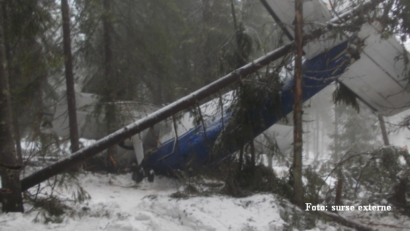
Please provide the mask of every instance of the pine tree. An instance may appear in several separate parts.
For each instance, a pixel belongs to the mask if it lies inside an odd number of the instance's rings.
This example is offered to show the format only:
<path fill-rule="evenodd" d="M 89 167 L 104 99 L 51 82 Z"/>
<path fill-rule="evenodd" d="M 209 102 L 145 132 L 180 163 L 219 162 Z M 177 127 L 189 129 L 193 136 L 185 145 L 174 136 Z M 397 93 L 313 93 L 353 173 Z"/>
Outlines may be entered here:
<path fill-rule="evenodd" d="M 51 17 L 50 13 L 57 10 L 57 5 L 53 2 L 47 0 L 35 1 L 31 1 L 23 4 L 19 1 L 5 0 L 2 6 L 2 9 L 5 20 L 4 26 L 6 33 L 6 55 L 8 62 L 8 68 L 10 79 L 10 88 L 12 95 L 13 115 L 13 122 L 16 144 L 18 153 L 21 153 L 20 139 L 27 136 L 31 140 L 36 140 L 41 134 L 39 130 L 42 123 L 42 118 L 45 113 L 50 111 L 50 106 L 58 99 L 54 86 L 60 76 L 59 72 L 62 65 L 62 57 L 59 51 L 59 43 L 56 42 L 54 36 L 51 32 L 57 30 L 59 24 L 55 18 Z"/>
<path fill-rule="evenodd" d="M 8 82 L 0 85 L 5 88 L 2 92 L 6 93 L 4 102 L 7 106 L 1 108 L 11 110 L 12 118 L 6 123 L 5 132 L 1 136 L 5 142 L 9 137 L 14 137 L 13 142 L 6 145 L 2 142 L 1 159 L 1 163 L 9 167 L 1 171 L 3 185 L 3 189 L 13 191 L 6 194 L 3 198 L 3 209 L 7 211 L 23 211 L 23 206 L 21 200 L 20 186 L 19 177 L 22 165 L 22 152 L 20 144 L 21 138 L 29 133 L 34 134 L 38 134 L 44 108 L 43 93 L 47 94 L 51 98 L 53 90 L 52 83 L 47 81 L 50 73 L 54 71 L 58 65 L 59 55 L 54 52 L 55 44 L 49 39 L 54 35 L 45 32 L 55 26 L 54 21 L 50 15 L 51 9 L 55 10 L 55 4 L 50 1 L 44 0 L 24 2 L 8 0 L 4 0 L 0 3 L 2 12 L 1 16 L 4 21 L 0 25 L 2 28 L 2 52 L 4 59 L 0 62 L 7 65 L 5 71 Z M 15 144 L 16 150 L 13 149 Z"/>
<path fill-rule="evenodd" d="M 330 138 L 337 141 L 328 146 L 332 150 L 334 158 L 338 159 L 347 152 L 354 154 L 365 152 L 376 149 L 382 144 L 378 125 L 378 119 L 366 106 L 362 104 L 359 112 L 352 108 L 352 107 L 341 104 L 336 104 L 335 109 L 336 117 L 339 121 L 335 121 L 338 130 L 331 134 Z"/>

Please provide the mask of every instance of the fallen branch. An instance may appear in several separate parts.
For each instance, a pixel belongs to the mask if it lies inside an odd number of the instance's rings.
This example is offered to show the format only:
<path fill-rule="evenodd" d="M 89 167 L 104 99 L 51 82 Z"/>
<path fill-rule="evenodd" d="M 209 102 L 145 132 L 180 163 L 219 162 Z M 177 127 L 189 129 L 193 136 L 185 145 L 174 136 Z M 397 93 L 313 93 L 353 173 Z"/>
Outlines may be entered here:
<path fill-rule="evenodd" d="M 329 212 L 323 211 L 322 211 L 318 213 L 324 216 L 325 216 L 338 223 L 348 227 L 353 228 L 359 231 L 374 231 L 377 230 L 353 221 L 348 220 L 345 218 L 337 214 Z"/>

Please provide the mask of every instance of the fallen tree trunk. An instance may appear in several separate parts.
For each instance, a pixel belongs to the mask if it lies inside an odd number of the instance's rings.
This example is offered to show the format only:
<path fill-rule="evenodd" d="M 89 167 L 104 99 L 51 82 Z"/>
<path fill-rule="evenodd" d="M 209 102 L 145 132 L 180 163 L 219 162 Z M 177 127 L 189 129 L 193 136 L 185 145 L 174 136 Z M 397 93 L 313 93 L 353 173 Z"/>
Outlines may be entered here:
<path fill-rule="evenodd" d="M 334 213 L 323 211 L 319 213 L 320 214 L 327 217 L 336 222 L 345 226 L 353 228 L 359 231 L 374 231 L 377 230 L 353 221 L 348 220 L 345 218 Z"/>
<path fill-rule="evenodd" d="M 101 139 L 95 143 L 74 153 L 70 156 L 47 167 L 36 172 L 22 180 L 22 190 L 24 191 L 53 176 L 58 174 L 75 165 L 80 163 L 86 159 L 91 157 L 120 142 L 132 136 L 181 111 L 195 104 L 205 98 L 217 92 L 221 89 L 233 83 L 265 66 L 271 62 L 291 52 L 293 48 L 293 43 L 290 43 L 242 67 L 206 86 L 186 96 L 171 104 L 166 106 L 151 114 Z"/>
<path fill-rule="evenodd" d="M 291 42 L 244 66 L 232 72 L 204 87 L 145 117 L 101 139 L 92 145 L 75 152 L 71 156 L 40 170 L 25 178 L 21 182 L 22 192 L 34 186 L 51 177 L 63 172 L 69 168 L 74 166 L 114 145 L 115 145 L 128 138 L 185 109 L 193 105 L 211 95 L 218 92 L 221 89 L 230 85 L 255 72 L 261 68 L 291 52 L 295 43 Z M 361 14 L 364 12 L 374 8 L 381 0 L 374 0 L 340 16 L 336 19 L 329 21 L 330 24 L 342 22 L 359 13 Z M 325 28 L 316 30 L 312 33 L 304 37 L 303 41 L 305 45 L 309 41 L 318 38 L 328 31 Z"/>

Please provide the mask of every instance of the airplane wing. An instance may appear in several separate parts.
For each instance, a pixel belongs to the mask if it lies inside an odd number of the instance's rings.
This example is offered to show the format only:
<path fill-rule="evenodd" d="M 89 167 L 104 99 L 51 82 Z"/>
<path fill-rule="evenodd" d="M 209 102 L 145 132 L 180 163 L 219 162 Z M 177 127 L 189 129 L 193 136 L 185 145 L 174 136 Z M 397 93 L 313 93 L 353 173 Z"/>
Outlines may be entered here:
<path fill-rule="evenodd" d="M 410 108 L 410 89 L 409 84 L 410 67 L 408 63 L 410 59 L 410 55 L 394 36 L 387 38 L 382 38 L 380 33 L 381 27 L 379 22 L 375 21 L 370 24 L 367 23 L 363 25 L 357 35 L 358 38 L 365 43 L 360 47 L 355 47 L 355 49 L 360 49 L 360 59 L 355 61 L 338 79 L 357 95 L 359 99 L 369 106 L 373 110 L 384 116 L 391 116 Z M 303 2 L 304 25 L 304 31 L 308 32 L 315 28 L 326 26 L 326 22 L 330 20 L 331 16 L 326 6 L 319 0 L 308 0 Z M 294 11 L 294 1 L 284 0 L 261 0 L 278 23 L 283 24 L 287 33 L 294 35 L 293 21 L 295 16 Z M 330 32 L 318 39 L 310 42 L 304 47 L 305 57 L 308 60 L 315 56 L 326 51 L 330 48 L 340 44 L 348 40 L 354 33 L 342 34 L 335 37 Z M 358 46 L 349 42 L 349 46 Z"/>
<path fill-rule="evenodd" d="M 409 73 L 410 68 L 409 64 L 410 56 L 401 43 L 393 36 L 386 39 L 381 37 L 380 31 L 381 25 L 376 21 L 371 24 L 367 23 L 363 25 L 361 30 L 358 34 L 359 38 L 364 41 L 363 47 L 360 53 L 360 59 L 353 63 L 343 75 L 338 79 L 351 90 L 363 101 L 375 111 L 384 116 L 391 116 L 410 108 Z"/>

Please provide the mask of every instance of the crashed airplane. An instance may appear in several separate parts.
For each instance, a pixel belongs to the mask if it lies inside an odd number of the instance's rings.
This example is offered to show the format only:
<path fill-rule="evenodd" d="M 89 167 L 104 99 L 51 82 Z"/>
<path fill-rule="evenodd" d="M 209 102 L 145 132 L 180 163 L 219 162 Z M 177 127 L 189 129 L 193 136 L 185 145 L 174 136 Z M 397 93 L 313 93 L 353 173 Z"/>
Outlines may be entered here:
<path fill-rule="evenodd" d="M 248 142 L 269 128 L 276 132 L 282 137 L 279 142 L 279 147 L 283 150 L 291 148 L 292 139 L 290 126 L 276 125 L 281 119 L 293 111 L 293 77 L 287 77 L 285 72 L 282 77 L 282 86 L 280 91 L 281 113 L 272 106 L 274 99 L 268 97 L 250 114 L 251 120 L 262 122 L 252 127 L 252 135 L 238 138 L 237 142 L 224 142 L 222 155 L 215 155 L 215 147 L 222 142 L 224 134 L 229 134 L 238 115 L 230 109 L 234 92 L 230 92 L 217 99 L 201 105 L 199 110 L 204 120 L 198 123 L 197 118 L 192 112 L 187 112 L 177 119 L 169 118 L 119 143 L 117 149 L 119 153 L 127 156 L 124 161 L 128 163 L 134 159 L 138 165 L 133 175 L 134 180 L 141 181 L 145 175 L 152 181 L 154 174 L 172 174 L 174 170 L 181 170 L 203 166 L 216 162 L 238 150 L 241 144 Z M 379 22 L 374 21 L 361 24 L 357 31 L 347 32 L 335 37 L 331 29 L 321 35 L 320 39 L 312 40 L 304 47 L 305 59 L 303 66 L 303 101 L 306 101 L 334 81 L 338 81 L 352 91 L 361 100 L 379 115 L 388 116 L 394 115 L 409 108 L 410 104 L 410 94 L 407 90 L 408 84 L 408 71 L 406 62 L 410 57 L 401 44 L 393 37 L 382 39 L 380 33 L 381 26 Z M 100 126 L 104 118 L 92 115 L 94 107 L 97 103 L 97 98 L 91 94 L 77 93 L 77 114 L 80 137 L 88 139 L 100 139 L 107 135 Z M 320 27 L 335 28 L 341 25 L 333 24 L 332 15 L 325 5 L 319 0 L 304 1 L 304 32 L 307 34 Z M 260 0 L 275 20 L 282 28 L 289 39 L 293 39 L 294 2 L 286 0 Z M 128 113 L 130 122 L 140 119 L 156 111 L 158 107 L 132 102 L 119 102 L 120 113 Z M 53 132 L 62 137 L 68 137 L 68 121 L 65 117 L 66 108 L 65 100 L 61 100 L 50 120 Z M 44 131 L 50 128 L 43 127 Z"/>

